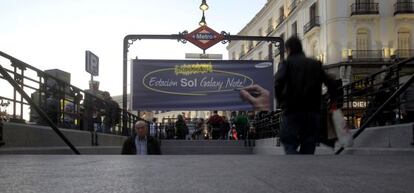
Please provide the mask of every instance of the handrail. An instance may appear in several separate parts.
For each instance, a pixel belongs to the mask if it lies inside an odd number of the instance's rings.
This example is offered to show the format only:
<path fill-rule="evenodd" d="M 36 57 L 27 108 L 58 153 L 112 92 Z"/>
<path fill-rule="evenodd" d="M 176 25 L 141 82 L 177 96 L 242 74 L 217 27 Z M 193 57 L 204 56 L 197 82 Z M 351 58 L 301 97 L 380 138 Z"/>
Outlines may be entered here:
<path fill-rule="evenodd" d="M 19 81 L 19 85 L 39 92 L 39 98 L 42 95 L 40 93 L 45 93 L 46 91 L 45 89 L 48 87 L 43 80 L 51 80 L 57 83 L 58 86 L 57 91 L 61 92 L 59 96 L 65 96 L 74 97 L 76 93 L 81 93 L 84 95 L 84 99 L 88 97 L 101 103 L 106 104 L 105 100 L 98 96 L 92 93 L 83 91 L 83 90 L 64 81 L 43 71 L 24 62 L 1 51 L 0 52 L 0 56 L 7 59 L 11 62 L 11 66 L 15 68 L 21 69 L 23 72 L 28 69 L 33 70 L 40 77 L 38 80 L 25 76 L 18 71 L 14 71 L 4 68 L 5 71 L 12 75 L 16 78 L 23 80 L 24 79 L 28 81 Z M 125 112 L 125 116 L 128 118 L 126 119 L 132 121 L 140 119 L 137 116 L 129 112 Z M 15 103 L 19 103 L 27 105 L 23 100 L 17 99 L 12 99 L 2 96 L 5 99 L 11 101 L 15 104 Z M 64 97 L 60 99 L 70 102 L 74 102 L 69 98 Z M 61 113 L 63 113 L 63 118 L 66 114 L 66 111 L 62 110 Z M 37 88 L 33 86 L 33 83 L 40 86 Z M 40 98 L 38 102 L 42 103 L 43 98 Z M 13 116 L 16 112 L 15 108 L 13 110 Z M 123 112 L 124 110 L 120 108 L 117 110 Z M 131 129 L 132 125 L 127 127 L 127 129 Z M 4 76 L 0 75 L 0 78 L 4 79 Z M 75 119 L 80 120 L 79 117 Z M 131 125 L 128 122 L 127 125 Z M 129 134 L 128 132 L 124 134 Z"/>
<path fill-rule="evenodd" d="M 381 109 L 374 109 L 377 111 L 373 114 L 369 114 L 367 120 L 363 124 L 358 133 L 360 133 L 368 126 L 372 123 L 376 115 L 389 105 L 392 101 L 396 100 L 396 96 L 397 96 L 404 91 L 403 89 L 407 87 L 407 83 L 399 86 L 399 78 L 402 72 L 400 72 L 402 68 L 406 65 L 411 63 L 414 59 L 414 58 L 410 58 L 398 62 L 383 69 L 379 70 L 372 74 L 366 77 L 356 81 L 350 83 L 339 88 L 338 87 L 338 91 L 353 91 L 347 95 L 341 96 L 341 100 L 345 100 L 345 98 L 348 100 L 344 105 L 350 101 L 357 100 L 360 98 L 374 98 L 389 89 L 395 87 L 396 92 L 392 89 L 393 93 L 392 98 L 388 98 L 380 105 Z M 261 128 L 257 130 L 259 138 L 263 138 L 261 136 L 264 138 L 268 138 L 267 134 L 278 129 L 279 125 L 274 126 L 277 128 L 272 128 L 267 126 L 263 127 L 259 123 L 258 127 Z M 377 82 L 376 78 L 382 78 L 379 76 L 386 73 L 391 73 L 396 75 L 385 79 L 384 82 Z M 281 113 L 273 113 L 272 116 L 278 117 Z M 362 85 L 361 89 L 356 90 L 355 87 L 358 85 Z M 384 84 L 390 84 L 390 87 L 380 87 Z M 343 108 L 357 108 L 349 105 Z M 345 113 L 349 110 L 344 110 L 344 115 Z M 356 137 L 360 134 L 356 134 L 355 137 Z M 260 123 L 261 120 L 257 121 Z"/>
<path fill-rule="evenodd" d="M 380 74 L 391 70 L 397 67 L 401 68 L 409 62 L 413 60 L 414 60 L 414 58 L 407 58 L 409 59 L 405 59 L 387 67 L 372 74 L 364 78 L 354 82 L 348 84 L 343 86 L 341 89 L 346 89 L 346 87 L 350 87 L 352 84 L 356 84 L 361 83 L 365 81 L 367 81 Z"/>
<path fill-rule="evenodd" d="M 36 104 L 34 102 L 27 94 L 19 85 L 16 81 L 13 80 L 13 79 L 2 66 L 1 64 L 0 66 L 0 74 L 2 74 L 3 78 L 5 78 L 23 97 L 36 111 L 47 123 L 55 132 L 71 149 L 74 153 L 79 155 L 80 153 L 76 148 L 64 135 L 52 121 L 40 107 Z"/>
<path fill-rule="evenodd" d="M 374 112 L 360 128 L 357 132 L 352 135 L 353 139 L 357 138 L 367 127 L 380 112 L 393 100 L 398 96 L 404 92 L 414 81 L 414 74 L 412 74 L 408 81 L 405 83 L 396 91 Z M 342 147 L 336 151 L 335 154 L 340 154 L 344 149 L 344 147 Z M 413 59 L 414 59 L 414 58 L 410 58 Z"/>

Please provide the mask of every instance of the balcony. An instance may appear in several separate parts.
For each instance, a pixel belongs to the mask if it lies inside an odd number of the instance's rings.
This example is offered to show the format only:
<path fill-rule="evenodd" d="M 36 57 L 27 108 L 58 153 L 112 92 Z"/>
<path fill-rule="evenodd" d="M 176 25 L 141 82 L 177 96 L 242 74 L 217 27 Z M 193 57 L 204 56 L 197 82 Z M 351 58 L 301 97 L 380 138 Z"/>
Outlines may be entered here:
<path fill-rule="evenodd" d="M 315 17 L 310 19 L 310 21 L 306 24 L 304 26 L 304 34 L 308 33 L 310 31 L 314 28 L 316 27 L 320 27 L 319 16 L 317 16 Z"/>
<path fill-rule="evenodd" d="M 351 16 L 356 15 L 366 15 L 379 14 L 379 3 L 355 3 L 351 5 Z"/>
<path fill-rule="evenodd" d="M 384 54 L 383 50 L 352 50 L 352 55 L 348 56 L 348 62 L 380 62 L 384 61 Z"/>
<path fill-rule="evenodd" d="M 273 31 L 273 26 L 268 26 L 267 31 L 266 29 L 267 35 L 268 37 Z"/>
<path fill-rule="evenodd" d="M 398 2 L 394 4 L 394 15 L 400 14 L 413 13 L 414 13 L 414 3 L 412 2 Z"/>
<path fill-rule="evenodd" d="M 397 49 L 394 53 L 394 56 L 398 59 L 408 59 L 406 58 L 414 57 L 414 49 L 400 49 L 398 51 Z"/>
<path fill-rule="evenodd" d="M 293 0 L 289 7 L 288 6 L 289 14 L 290 15 L 292 13 L 299 3 L 299 0 Z"/>
<path fill-rule="evenodd" d="M 277 27 L 287 18 L 283 15 L 281 15 L 277 20 L 277 26 L 275 27 Z"/>
<path fill-rule="evenodd" d="M 253 41 L 250 41 L 248 45 L 248 51 L 247 52 L 251 51 L 254 47 Z"/>

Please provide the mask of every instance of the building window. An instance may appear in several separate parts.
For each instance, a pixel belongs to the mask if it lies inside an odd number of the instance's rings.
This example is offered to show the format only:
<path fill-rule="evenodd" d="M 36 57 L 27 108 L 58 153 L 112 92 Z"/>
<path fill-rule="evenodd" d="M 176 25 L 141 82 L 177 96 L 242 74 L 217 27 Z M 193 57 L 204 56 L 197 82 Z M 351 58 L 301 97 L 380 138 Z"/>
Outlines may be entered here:
<path fill-rule="evenodd" d="M 298 36 L 297 33 L 297 21 L 295 21 L 292 25 L 292 31 L 291 36 Z"/>
<path fill-rule="evenodd" d="M 268 21 L 268 27 L 267 32 L 268 34 L 272 32 L 273 30 L 273 20 L 271 17 Z"/>
<path fill-rule="evenodd" d="M 367 29 L 360 29 L 357 31 L 356 40 L 356 46 L 357 50 L 369 50 L 369 33 Z"/>
<path fill-rule="evenodd" d="M 313 42 L 315 43 L 311 44 L 311 56 L 313 56 L 313 57 L 322 61 L 322 58 L 319 58 L 318 44 L 317 42 Z"/>
<path fill-rule="evenodd" d="M 399 58 L 407 58 L 411 56 L 410 51 L 411 47 L 410 44 L 411 40 L 410 33 L 409 29 L 403 28 L 398 31 L 398 34 L 397 51 L 396 53 Z"/>
<path fill-rule="evenodd" d="M 367 29 L 360 29 L 357 31 L 356 40 L 356 53 L 351 54 L 354 55 L 358 58 L 367 58 L 369 47 L 369 33 Z"/>
<path fill-rule="evenodd" d="M 253 49 L 254 48 L 254 44 L 253 41 L 249 41 L 248 48 L 249 51 Z"/>
<path fill-rule="evenodd" d="M 263 59 L 262 55 L 262 51 L 261 50 L 258 54 L 258 60 L 262 60 Z"/>
<path fill-rule="evenodd" d="M 315 3 L 311 5 L 310 10 L 309 8 L 310 18 L 311 20 L 317 17 L 318 16 L 317 9 L 317 4 L 315 1 Z"/>
<path fill-rule="evenodd" d="M 279 25 L 283 22 L 285 18 L 284 7 L 283 6 L 279 8 L 279 17 L 277 22 L 278 24 L 276 25 Z"/>

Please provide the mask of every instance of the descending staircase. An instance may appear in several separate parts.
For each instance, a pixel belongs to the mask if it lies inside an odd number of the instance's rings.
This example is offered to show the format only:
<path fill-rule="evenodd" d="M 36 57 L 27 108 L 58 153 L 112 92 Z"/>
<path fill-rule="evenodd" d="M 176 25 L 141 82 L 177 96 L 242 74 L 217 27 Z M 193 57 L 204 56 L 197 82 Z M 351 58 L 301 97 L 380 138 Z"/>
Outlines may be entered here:
<path fill-rule="evenodd" d="M 256 154 L 263 155 L 284 155 L 283 149 L 278 142 L 276 138 L 265 139 L 257 140 L 249 146 L 245 141 L 213 140 L 164 140 L 160 141 L 162 154 L 167 155 L 237 155 L 245 154 L 246 155 Z M 4 123 L 4 129 L 5 145 L 0 148 L 0 154 L 74 154 L 53 132 L 49 127 L 15 123 Z M 406 124 L 367 128 L 354 142 L 353 148 L 346 148 L 344 154 L 362 155 L 371 155 L 375 154 L 388 155 L 401 155 L 414 154 L 414 146 L 410 144 L 413 142 L 413 131 L 414 123 Z M 105 154 L 120 155 L 122 144 L 126 137 L 104 134 L 98 134 L 99 146 L 90 146 L 91 136 L 90 132 L 84 131 L 65 129 L 61 130 L 77 147 L 82 154 Z M 334 155 L 334 150 L 327 147 L 321 146 L 316 149 L 315 155 Z"/>
<path fill-rule="evenodd" d="M 345 151 L 346 154 L 373 154 L 400 155 L 404 155 L 409 154 L 414 155 L 414 147 L 413 143 L 414 129 L 414 123 L 410 123 L 406 124 L 402 124 L 376 127 L 367 128 L 359 137 L 354 140 L 354 145 L 350 148 L 346 148 Z"/>
<path fill-rule="evenodd" d="M 161 140 L 161 148 L 162 154 L 167 155 L 185 155 L 216 154 L 253 154 L 253 147 L 245 146 L 245 142 L 241 140 L 237 141 L 229 140 Z"/>

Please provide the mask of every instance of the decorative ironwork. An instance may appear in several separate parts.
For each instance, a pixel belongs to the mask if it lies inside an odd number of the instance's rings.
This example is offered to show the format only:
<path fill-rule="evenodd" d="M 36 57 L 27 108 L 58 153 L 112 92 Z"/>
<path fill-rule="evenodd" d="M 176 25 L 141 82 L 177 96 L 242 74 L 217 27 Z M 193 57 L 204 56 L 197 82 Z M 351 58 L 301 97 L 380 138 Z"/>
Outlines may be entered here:
<path fill-rule="evenodd" d="M 310 19 L 310 21 L 306 24 L 304 26 L 304 34 L 305 34 L 315 27 L 319 27 L 320 26 L 319 17 L 320 16 L 316 16 L 316 17 Z"/>
<path fill-rule="evenodd" d="M 408 13 L 414 13 L 414 3 L 412 2 L 398 2 L 394 4 L 394 15 Z"/>
<path fill-rule="evenodd" d="M 130 46 L 137 40 L 139 39 L 135 39 L 133 38 L 134 39 L 129 39 L 128 41 L 127 48 L 129 49 Z"/>
<path fill-rule="evenodd" d="M 225 37 L 228 36 L 230 36 L 230 33 L 223 31 L 222 30 L 220 34 Z M 223 44 L 225 44 L 230 42 L 230 40 L 226 39 L 225 39 L 220 42 Z"/>
<path fill-rule="evenodd" d="M 289 14 L 290 14 L 295 10 L 299 3 L 299 1 L 297 0 L 293 0 L 289 7 L 288 6 Z"/>
<path fill-rule="evenodd" d="M 281 15 L 277 20 L 278 24 L 277 23 L 276 29 L 280 24 L 281 26 L 282 22 L 287 18 L 283 15 Z"/>
<path fill-rule="evenodd" d="M 179 36 L 182 37 L 184 38 L 182 38 L 177 39 L 177 41 L 182 43 L 185 44 L 187 43 L 187 41 L 184 37 L 187 35 L 188 35 L 188 31 L 186 30 L 182 32 L 179 32 Z"/>
<path fill-rule="evenodd" d="M 351 16 L 354 15 L 364 15 L 375 14 L 379 14 L 379 3 L 355 3 L 351 5 Z"/>
<path fill-rule="evenodd" d="M 349 62 L 353 62 L 357 61 L 358 62 L 377 61 L 383 61 L 384 59 L 384 51 L 382 50 L 352 50 L 352 54 L 348 59 Z"/>
<path fill-rule="evenodd" d="M 394 54 L 395 54 L 396 58 L 401 59 L 409 58 L 414 56 L 414 49 L 398 49 L 400 50 L 396 50 Z"/>

